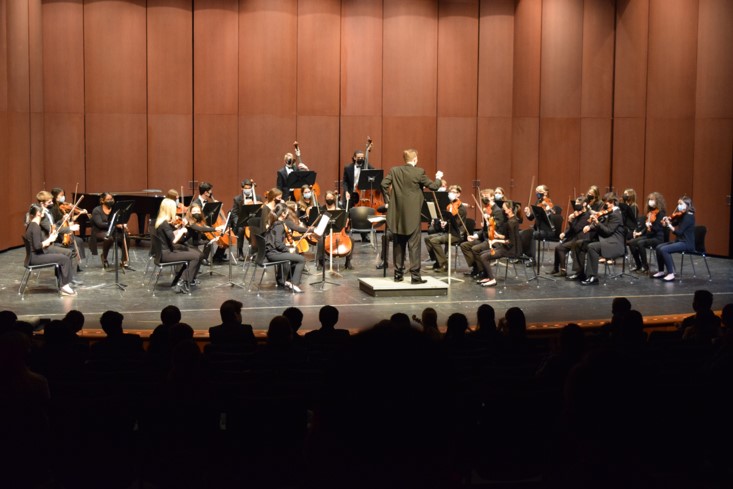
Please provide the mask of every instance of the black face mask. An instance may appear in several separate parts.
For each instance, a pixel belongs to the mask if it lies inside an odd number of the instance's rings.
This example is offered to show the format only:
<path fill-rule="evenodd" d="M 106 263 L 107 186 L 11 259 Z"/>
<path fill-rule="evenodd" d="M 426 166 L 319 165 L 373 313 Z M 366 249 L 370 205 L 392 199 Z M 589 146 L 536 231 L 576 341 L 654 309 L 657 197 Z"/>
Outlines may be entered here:
<path fill-rule="evenodd" d="M 326 199 L 325 201 L 327 205 L 333 205 L 335 202 L 335 200 L 331 199 Z"/>
<path fill-rule="evenodd" d="M 357 159 L 356 161 L 355 159 L 355 164 L 360 167 L 364 165 L 365 160 L 361 159 Z"/>
<path fill-rule="evenodd" d="M 574 210 L 579 212 L 583 210 L 583 205 L 581 204 L 574 204 Z"/>
<path fill-rule="evenodd" d="M 104 205 L 111 208 L 114 204 L 115 202 L 114 200 L 110 200 L 108 201 L 104 201 Z"/>
<path fill-rule="evenodd" d="M 193 219 L 198 222 L 202 221 L 203 219 L 203 215 L 199 213 L 195 214 L 192 214 Z"/>
<path fill-rule="evenodd" d="M 287 160 L 286 162 L 286 166 L 291 167 L 294 165 L 294 161 L 292 160 Z"/>
<path fill-rule="evenodd" d="M 628 202 L 630 200 L 630 196 L 626 195 L 623 196 L 623 201 L 626 202 Z"/>

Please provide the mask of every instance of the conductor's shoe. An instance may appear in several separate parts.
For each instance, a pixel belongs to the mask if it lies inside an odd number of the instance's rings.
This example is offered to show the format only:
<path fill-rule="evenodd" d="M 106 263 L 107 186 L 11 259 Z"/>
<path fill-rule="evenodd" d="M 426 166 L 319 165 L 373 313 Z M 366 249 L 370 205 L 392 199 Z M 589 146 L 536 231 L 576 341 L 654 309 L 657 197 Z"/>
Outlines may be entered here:
<path fill-rule="evenodd" d="M 423 279 L 419 276 L 415 277 L 412 277 L 411 280 L 411 284 L 422 284 L 427 283 L 427 279 Z"/>
<path fill-rule="evenodd" d="M 394 281 L 397 282 L 402 282 L 404 279 L 403 274 L 398 272 L 395 272 L 394 277 Z"/>
<path fill-rule="evenodd" d="M 585 280 L 581 281 L 581 285 L 598 285 L 599 283 L 599 279 L 594 276 L 590 276 Z"/>

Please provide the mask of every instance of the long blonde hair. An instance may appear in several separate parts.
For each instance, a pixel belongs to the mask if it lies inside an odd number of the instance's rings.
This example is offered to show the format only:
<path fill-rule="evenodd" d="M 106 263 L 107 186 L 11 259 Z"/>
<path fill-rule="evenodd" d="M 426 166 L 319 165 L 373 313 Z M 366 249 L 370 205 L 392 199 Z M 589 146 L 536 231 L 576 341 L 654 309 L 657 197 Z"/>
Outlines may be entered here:
<path fill-rule="evenodd" d="M 174 200 L 168 199 L 170 198 L 166 198 L 161 202 L 159 210 L 158 215 L 155 222 L 155 226 L 156 230 L 163 222 L 169 222 L 173 220 L 176 216 L 177 206 Z"/>

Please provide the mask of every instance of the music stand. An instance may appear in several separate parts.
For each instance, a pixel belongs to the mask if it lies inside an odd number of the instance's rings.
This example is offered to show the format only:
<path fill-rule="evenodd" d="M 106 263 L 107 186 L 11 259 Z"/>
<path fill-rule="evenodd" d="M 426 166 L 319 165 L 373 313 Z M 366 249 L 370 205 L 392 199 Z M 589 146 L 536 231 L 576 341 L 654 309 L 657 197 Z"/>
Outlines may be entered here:
<path fill-rule="evenodd" d="M 322 236 L 324 245 L 326 239 L 330 239 L 329 264 L 329 272 L 332 276 L 336 276 L 342 278 L 341 274 L 333 271 L 333 232 L 339 232 L 345 227 L 346 221 L 346 212 L 343 208 L 323 213 L 318 228 L 324 227 Z M 327 281 L 325 277 L 325 265 L 322 268 L 322 276 L 321 280 L 313 282 L 309 285 L 321 285 L 321 289 L 326 283 L 339 286 L 340 284 L 333 282 Z M 327 231 L 329 234 L 328 238 L 324 237 Z"/>
<path fill-rule="evenodd" d="M 357 185 L 360 191 L 370 190 L 371 201 L 370 204 L 373 208 L 374 190 L 377 189 L 381 189 L 381 183 L 385 172 L 381 169 L 362 169 L 360 172 L 359 178 Z M 357 204 L 355 202 L 352 206 Z"/>
<path fill-rule="evenodd" d="M 455 216 L 447 208 L 448 204 L 446 204 L 446 208 L 440 208 L 441 216 L 441 220 L 445 221 L 447 229 L 446 231 L 448 236 L 447 265 L 447 277 L 440 278 L 437 280 L 446 281 L 450 287 L 452 281 L 464 282 L 464 279 L 452 278 L 452 231 L 453 227 L 457 227 L 455 224 Z M 434 217 L 437 218 L 437 212 Z M 439 209 L 435 209 L 436 212 Z"/>
<path fill-rule="evenodd" d="M 220 284 L 215 287 L 226 285 L 233 287 L 236 286 L 242 288 L 246 287 L 242 284 L 238 284 L 233 281 L 233 263 L 236 259 L 232 250 L 233 243 L 236 236 L 232 231 L 233 227 L 232 225 L 237 217 L 232 211 L 230 211 L 225 222 L 225 227 L 221 235 L 227 234 L 229 238 L 229 243 L 226 251 L 229 253 L 228 268 L 228 284 Z"/>
<path fill-rule="evenodd" d="M 115 287 L 123 291 L 126 290 L 127 285 L 119 282 L 119 261 L 117 240 L 120 229 L 116 226 L 126 224 L 129 220 L 132 208 L 136 201 L 116 201 L 110 213 L 109 225 L 106 235 L 107 239 L 112 235 L 114 243 L 114 249 L 113 253 L 115 265 L 115 282 L 102 288 Z M 124 241 L 124 228 L 122 229 Z"/>
<path fill-rule="evenodd" d="M 545 229 L 554 232 L 554 226 L 549 219 L 546 212 L 543 208 L 535 205 L 530 205 L 537 224 L 537 229 L 540 230 Z M 555 278 L 542 276 L 540 273 L 543 254 L 541 243 L 536 243 L 536 260 L 537 264 L 536 277 L 539 278 L 555 282 Z"/>
<path fill-rule="evenodd" d="M 293 197 L 293 189 L 300 188 L 304 185 L 308 185 L 312 187 L 315 184 L 317 173 L 313 171 L 308 171 L 294 170 L 287 176 L 285 184 L 289 191 L 289 199 Z"/>

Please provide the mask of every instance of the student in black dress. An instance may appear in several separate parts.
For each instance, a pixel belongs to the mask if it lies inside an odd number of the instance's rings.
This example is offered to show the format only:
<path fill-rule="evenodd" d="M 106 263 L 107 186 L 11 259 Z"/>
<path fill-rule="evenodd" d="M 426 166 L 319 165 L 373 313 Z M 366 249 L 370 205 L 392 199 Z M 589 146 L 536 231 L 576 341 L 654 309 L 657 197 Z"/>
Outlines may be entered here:
<path fill-rule="evenodd" d="M 636 202 L 637 198 L 635 190 L 632 188 L 628 188 L 623 191 L 622 200 L 618 205 L 621 210 L 625 228 L 626 237 L 627 241 L 633 238 L 633 232 L 637 226 L 639 211 L 638 206 Z"/>
<path fill-rule="evenodd" d="M 481 270 L 487 277 L 477 282 L 484 287 L 496 286 L 496 280 L 494 277 L 491 261 L 504 257 L 515 257 L 519 255 L 520 251 L 520 240 L 519 223 L 514 212 L 514 202 L 506 200 L 502 206 L 506 219 L 505 235 L 504 239 L 497 239 L 491 244 L 496 244 L 496 247 L 490 248 L 479 255 L 479 261 Z"/>
<path fill-rule="evenodd" d="M 656 251 L 659 271 L 652 276 L 668 282 L 675 280 L 675 269 L 671 254 L 686 251 L 695 251 L 695 210 L 691 198 L 685 195 L 679 198 L 677 207 L 674 213 L 662 220 L 663 225 L 669 228 L 670 232 L 676 236 L 676 240 L 673 242 L 662 243 L 657 246 Z M 667 273 L 664 272 L 666 266 Z"/>
<path fill-rule="evenodd" d="M 268 216 L 269 225 L 265 234 L 266 252 L 266 258 L 270 261 L 279 261 L 284 260 L 289 262 L 284 271 L 284 277 L 290 276 L 290 280 L 281 284 L 287 288 L 297 293 L 302 293 L 300 286 L 301 277 L 305 264 L 305 258 L 290 249 L 288 241 L 292 241 L 291 229 L 285 224 L 289 211 L 287 205 L 280 202 Z M 297 227 L 295 230 L 303 233 L 308 232 L 306 228 Z"/>
<path fill-rule="evenodd" d="M 591 185 L 588 190 L 586 194 L 587 200 L 588 205 L 592 212 L 596 212 L 600 211 L 603 206 L 603 203 L 601 199 L 599 188 L 595 185 Z"/>
<path fill-rule="evenodd" d="M 51 190 L 51 194 L 53 198 L 53 203 L 49 210 L 59 232 L 59 236 L 56 242 L 56 246 L 61 246 L 70 250 L 72 258 L 77 258 L 82 260 L 86 259 L 85 244 L 82 238 L 73 234 L 75 232 L 79 230 L 79 224 L 75 223 L 71 216 L 67 219 L 63 226 L 59 226 L 64 220 L 66 213 L 71 211 L 73 204 L 66 202 L 65 192 L 62 188 L 56 187 Z M 77 216 L 88 213 L 85 209 L 76 208 L 73 213 Z M 64 244 L 64 237 L 67 237 L 68 244 Z M 77 271 L 81 271 L 79 267 L 77 265 Z"/>
<path fill-rule="evenodd" d="M 666 206 L 664 197 L 659 192 L 653 192 L 647 197 L 646 217 L 641 229 L 634 230 L 632 239 L 627 243 L 635 262 L 635 266 L 630 270 L 640 273 L 648 273 L 648 265 L 647 261 L 646 248 L 651 247 L 655 247 L 664 242 L 664 227 L 662 222 L 666 214 Z"/>
<path fill-rule="evenodd" d="M 108 256 L 109 251 L 113 244 L 116 236 L 117 244 L 122 255 L 120 266 L 127 267 L 129 260 L 127 253 L 129 242 L 129 236 L 125 225 L 117 224 L 118 232 L 107 235 L 111 213 L 113 207 L 115 202 L 114 197 L 109 192 L 104 192 L 100 194 L 100 205 L 93 209 L 92 214 L 92 232 L 96 239 L 103 243 L 102 252 L 102 264 L 105 269 L 109 267 Z"/>
<path fill-rule="evenodd" d="M 58 237 L 58 233 L 54 231 L 44 240 L 43 233 L 40 226 L 40 222 L 44 212 L 42 207 L 36 203 L 30 206 L 28 214 L 29 221 L 26 227 L 25 238 L 30 245 L 30 254 L 28 264 L 33 265 L 52 263 L 57 263 L 60 267 L 60 272 L 61 294 L 67 296 L 72 296 L 76 295 L 76 291 L 71 288 L 70 284 L 74 280 L 72 262 L 70 256 L 65 254 L 49 252 L 48 250 Z"/>
<path fill-rule="evenodd" d="M 555 235 L 559 234 L 559 230 L 554 229 L 553 216 L 560 213 L 562 210 L 555 206 L 549 196 L 549 187 L 546 185 L 540 185 L 536 187 L 536 201 L 535 206 L 540 207 L 545 213 L 547 219 L 537 219 L 529 205 L 524 208 L 524 213 L 529 221 L 534 221 L 534 227 L 520 231 L 521 245 L 521 250 L 523 254 L 531 258 L 527 261 L 527 266 L 535 265 L 536 241 L 550 238 Z"/>
<path fill-rule="evenodd" d="M 160 263 L 189 260 L 188 266 L 180 270 L 177 277 L 178 281 L 174 287 L 177 293 L 190 293 L 190 286 L 197 284 L 195 280 L 200 265 L 201 253 L 197 250 L 192 250 L 179 242 L 187 232 L 187 228 L 183 225 L 176 227 L 172 224 L 177 220 L 176 212 L 177 208 L 175 201 L 166 198 L 161 203 L 157 218 L 155 222 L 155 246 L 160 246 Z"/>
<path fill-rule="evenodd" d="M 201 264 L 206 265 L 210 264 L 208 260 L 211 248 L 215 244 L 211 242 L 210 237 L 217 237 L 225 228 L 225 223 L 216 227 L 207 225 L 202 209 L 198 204 L 194 203 L 189 206 L 186 215 L 186 224 L 188 231 L 182 240 L 182 243 L 190 247 L 198 250 L 199 246 L 203 245 L 201 252 Z"/>

